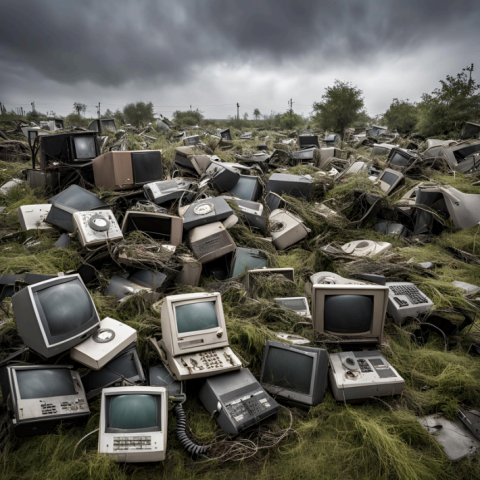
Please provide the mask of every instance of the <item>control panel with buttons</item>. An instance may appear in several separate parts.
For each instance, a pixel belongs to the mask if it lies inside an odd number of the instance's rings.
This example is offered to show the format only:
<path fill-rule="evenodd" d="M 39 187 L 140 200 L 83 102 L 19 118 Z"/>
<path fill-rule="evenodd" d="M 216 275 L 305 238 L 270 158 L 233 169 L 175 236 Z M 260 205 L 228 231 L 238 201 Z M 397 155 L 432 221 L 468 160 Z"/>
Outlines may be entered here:
<path fill-rule="evenodd" d="M 112 211 L 110 210 L 95 210 L 93 211 L 75 212 L 73 215 L 73 220 L 79 240 L 82 246 L 92 246 L 102 244 L 111 241 L 119 240 L 123 239 L 123 234 L 119 225 Z"/>

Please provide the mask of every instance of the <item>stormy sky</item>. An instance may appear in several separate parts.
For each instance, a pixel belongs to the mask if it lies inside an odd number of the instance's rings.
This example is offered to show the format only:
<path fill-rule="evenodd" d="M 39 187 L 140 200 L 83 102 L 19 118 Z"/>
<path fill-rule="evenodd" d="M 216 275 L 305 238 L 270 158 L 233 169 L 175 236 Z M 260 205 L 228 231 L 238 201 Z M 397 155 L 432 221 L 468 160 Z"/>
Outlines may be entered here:
<path fill-rule="evenodd" d="M 320 101 L 325 88 L 338 79 L 351 82 L 363 90 L 368 114 L 375 115 L 385 111 L 394 97 L 417 101 L 424 92 L 431 92 L 447 74 L 454 75 L 472 62 L 477 62 L 475 78 L 480 80 L 479 43 L 480 5 L 478 1 L 422 0 L 307 0 L 136 0 L 69 0 L 0 0 L 1 12 L 0 43 L 0 100 L 8 109 L 21 106 L 28 111 L 33 100 L 38 111 L 68 115 L 72 110 L 73 101 L 87 104 L 87 116 L 96 116 L 95 105 L 101 102 L 101 110 L 121 108 L 130 101 L 152 101 L 156 112 L 169 116 L 177 109 L 199 108 L 207 118 L 225 118 L 236 113 L 236 103 L 240 102 L 240 114 L 247 112 L 251 118 L 254 107 L 265 113 L 286 111 L 290 97 L 297 113 L 309 114 L 313 101 Z"/>

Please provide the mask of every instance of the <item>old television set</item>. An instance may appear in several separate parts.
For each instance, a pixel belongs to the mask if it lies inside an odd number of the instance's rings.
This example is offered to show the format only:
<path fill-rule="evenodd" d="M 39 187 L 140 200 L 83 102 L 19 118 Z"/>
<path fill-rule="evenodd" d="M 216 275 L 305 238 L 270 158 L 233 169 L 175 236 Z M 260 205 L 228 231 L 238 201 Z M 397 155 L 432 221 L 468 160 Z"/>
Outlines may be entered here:
<path fill-rule="evenodd" d="M 73 213 L 107 208 L 108 204 L 91 192 L 84 189 L 77 185 L 72 185 L 57 195 L 49 199 L 48 203 L 53 204 L 45 220 L 45 222 L 59 227 L 71 233 L 75 230 L 73 219 Z"/>
<path fill-rule="evenodd" d="M 461 138 L 464 139 L 475 138 L 480 139 L 480 124 L 471 122 L 465 122 L 461 132 Z"/>
<path fill-rule="evenodd" d="M 99 328 L 100 320 L 94 303 L 79 274 L 73 274 L 44 281 L 25 287 L 12 297 L 12 302 L 18 331 L 25 345 L 45 358 L 49 358 L 61 353 L 82 342 Z"/>
<path fill-rule="evenodd" d="M 20 437 L 44 434 L 53 429 L 63 422 L 78 422 L 87 419 L 90 413 L 80 375 L 69 366 L 65 365 L 16 365 L 5 367 L 2 377 L 2 394 L 4 401 L 9 407 L 9 424 L 14 434 Z"/>
<path fill-rule="evenodd" d="M 403 169 L 409 166 L 418 158 L 415 154 L 411 153 L 404 149 L 397 148 L 393 148 L 389 151 L 387 162 L 387 166 L 399 169 Z"/>
<path fill-rule="evenodd" d="M 170 245 L 177 246 L 182 243 L 183 229 L 183 219 L 179 217 L 160 213 L 149 212 L 128 210 L 125 215 L 122 225 L 122 233 L 125 235 L 135 231 L 141 231 L 155 240 L 164 242 Z"/>
<path fill-rule="evenodd" d="M 218 160 L 212 160 L 211 164 L 210 164 L 205 173 L 209 182 L 219 193 L 228 191 L 234 187 L 237 183 L 240 177 L 240 175 L 237 170 L 233 168 L 226 162 L 222 162 Z"/>
<path fill-rule="evenodd" d="M 146 379 L 142 365 L 140 361 L 136 347 L 134 345 L 127 348 L 99 370 L 91 370 L 81 378 L 85 389 L 87 399 L 89 400 L 100 394 L 104 388 L 115 386 L 129 386 L 137 384 L 143 384 Z"/>
<path fill-rule="evenodd" d="M 440 156 L 444 158 L 452 169 L 463 172 L 467 172 L 474 166 L 473 163 L 478 163 L 478 159 L 474 159 L 473 155 L 480 153 L 480 142 L 474 143 L 468 143 L 464 142 L 453 146 L 443 146 L 438 154 Z"/>
<path fill-rule="evenodd" d="M 181 380 L 206 377 L 241 369 L 241 362 L 229 346 L 228 338 L 220 292 L 213 293 L 198 293 L 168 296 L 164 300 L 161 313 L 162 331 L 162 340 L 157 343 L 162 359 L 176 380 Z"/>
<path fill-rule="evenodd" d="M 98 446 L 98 451 L 111 457 L 115 457 L 118 462 L 150 462 L 161 461 L 165 459 L 167 439 L 168 401 L 167 392 L 164 387 L 132 386 L 128 387 L 117 387 L 107 388 L 102 391 Z"/>
<path fill-rule="evenodd" d="M 267 266 L 267 256 L 262 251 L 254 249 L 241 247 L 237 247 L 236 251 L 233 257 L 231 267 L 230 278 L 234 278 L 244 273 L 249 270 L 263 268 Z"/>
<path fill-rule="evenodd" d="M 372 158 L 378 156 L 388 156 L 390 152 L 394 149 L 394 145 L 389 144 L 385 143 L 380 143 L 382 144 L 374 144 L 370 156 Z"/>
<path fill-rule="evenodd" d="M 166 181 L 148 183 L 143 186 L 146 198 L 158 205 L 161 205 L 169 202 L 173 202 L 183 197 L 184 194 L 189 191 L 193 184 L 192 182 L 181 179 L 165 180 Z"/>
<path fill-rule="evenodd" d="M 260 197 L 262 192 L 262 188 L 259 180 L 257 176 L 245 175 L 240 175 L 240 176 L 235 186 L 230 189 L 229 193 L 237 196 L 241 199 L 249 201 L 256 201 Z"/>
<path fill-rule="evenodd" d="M 327 351 L 323 349 L 296 345 L 290 345 L 274 341 L 267 341 L 264 352 L 260 380 L 261 385 L 276 398 L 282 398 L 296 405 L 307 407 L 315 406 L 323 402 L 327 382 L 329 361 Z"/>
<path fill-rule="evenodd" d="M 274 173 L 270 177 L 266 186 L 265 193 L 273 192 L 279 195 L 286 194 L 295 197 L 300 197 L 307 198 L 312 185 L 312 178 L 309 176 L 299 176 L 295 175 Z"/>
<path fill-rule="evenodd" d="M 333 147 L 340 143 L 340 136 L 336 134 L 330 134 L 326 136 L 324 142 L 325 143 L 327 147 Z"/>
<path fill-rule="evenodd" d="M 112 151 L 99 156 L 93 160 L 93 168 L 95 183 L 96 187 L 102 187 L 108 190 L 119 190 L 130 189 L 142 186 L 147 183 L 161 180 L 163 175 L 161 150 L 141 150 L 139 151 Z"/>
<path fill-rule="evenodd" d="M 212 159 L 210 155 L 202 154 L 200 149 L 190 146 L 185 146 L 175 148 L 174 166 L 182 172 L 197 177 L 201 176 L 206 170 L 212 162 Z"/>
<path fill-rule="evenodd" d="M 106 131 L 116 132 L 117 130 L 116 124 L 114 119 L 96 119 L 92 121 L 88 127 L 88 130 L 97 132 L 101 135 Z"/>
<path fill-rule="evenodd" d="M 193 135 L 191 136 L 185 137 L 183 138 L 183 142 L 184 146 L 194 146 L 200 143 L 200 136 L 198 135 Z"/>
<path fill-rule="evenodd" d="M 373 125 L 370 130 L 370 136 L 378 136 L 386 133 L 387 131 L 387 127 L 377 126 L 378 125 Z"/>
<path fill-rule="evenodd" d="M 230 129 L 228 128 L 229 129 L 222 130 L 220 133 L 221 138 L 224 140 L 231 141 L 232 139 Z"/>
<path fill-rule="evenodd" d="M 392 169 L 386 168 L 378 178 L 378 182 L 382 190 L 388 195 L 392 192 L 403 179 L 404 177 L 402 173 Z"/>
<path fill-rule="evenodd" d="M 317 135 L 299 135 L 298 138 L 298 144 L 301 149 L 309 148 L 313 147 L 318 148 L 320 148 L 319 140 Z"/>
<path fill-rule="evenodd" d="M 379 285 L 327 284 L 313 284 L 312 289 L 312 313 L 314 329 L 319 333 L 328 335 L 328 341 L 332 343 L 369 344 L 381 343 L 383 339 L 383 331 L 389 295 L 389 287 Z"/>
<path fill-rule="evenodd" d="M 40 154 L 41 168 L 44 169 L 50 164 L 55 162 L 69 164 L 82 164 L 88 162 L 101 154 L 96 132 L 77 132 L 73 133 L 65 133 L 40 136 Z"/>

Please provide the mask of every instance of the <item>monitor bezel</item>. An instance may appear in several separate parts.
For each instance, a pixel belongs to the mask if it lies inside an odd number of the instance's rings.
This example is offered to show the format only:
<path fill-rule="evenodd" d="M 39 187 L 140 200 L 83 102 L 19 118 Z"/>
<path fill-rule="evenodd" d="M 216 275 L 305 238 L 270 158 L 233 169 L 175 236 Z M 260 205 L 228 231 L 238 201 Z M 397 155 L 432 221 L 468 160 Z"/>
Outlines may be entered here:
<path fill-rule="evenodd" d="M 363 285 L 341 284 L 332 285 L 324 284 L 314 284 L 312 287 L 312 310 L 313 326 L 314 330 L 322 334 L 332 335 L 341 341 L 342 337 L 353 338 L 377 339 L 380 343 L 383 339 L 383 330 L 388 302 L 389 294 L 389 289 L 387 286 L 373 285 Z M 374 309 L 370 328 L 367 332 L 349 333 L 348 334 L 329 331 L 325 330 L 324 307 L 325 309 L 325 296 L 341 295 L 374 296 Z"/>
<path fill-rule="evenodd" d="M 386 167 L 378 178 L 378 181 L 383 192 L 388 195 L 395 189 L 405 176 L 400 172 Z M 386 173 L 394 174 L 397 178 L 397 180 L 392 184 L 391 185 L 386 182 L 385 183 L 382 179 Z"/>
<path fill-rule="evenodd" d="M 86 163 L 90 161 L 99 156 L 100 152 L 99 151 L 97 139 L 97 132 L 92 132 L 89 134 L 85 133 L 77 134 L 70 135 L 69 139 L 70 151 L 72 157 L 71 160 L 74 163 Z M 91 137 L 93 141 L 94 145 L 95 154 L 93 157 L 83 158 L 77 158 L 77 154 L 75 142 L 75 138 L 79 138 L 81 137 Z"/>
<path fill-rule="evenodd" d="M 83 336 L 87 333 L 97 328 L 100 324 L 100 318 L 94 302 L 80 275 L 78 274 L 73 274 L 62 277 L 46 280 L 26 287 L 32 307 L 44 341 L 47 348 L 52 348 L 70 342 L 75 339 Z M 39 299 L 34 295 L 39 291 L 58 285 L 78 280 L 90 299 L 94 314 L 89 321 L 84 324 L 81 330 L 77 329 L 75 334 L 65 334 L 61 336 L 55 336 L 51 335 L 47 320 Z M 60 338 L 60 341 L 52 340 L 55 338 Z"/>
<path fill-rule="evenodd" d="M 271 341 L 267 341 L 264 352 L 262 363 L 262 367 L 259 381 L 263 388 L 273 395 L 289 400 L 307 405 L 312 405 L 314 400 L 315 392 L 315 381 L 318 375 L 320 351 L 313 352 L 302 349 L 295 345 L 290 345 L 279 342 Z M 285 388 L 286 387 L 280 387 L 265 381 L 267 358 L 271 348 L 277 348 L 281 350 L 291 351 L 300 354 L 313 358 L 312 372 L 310 382 L 310 390 L 308 394 Z"/>
<path fill-rule="evenodd" d="M 187 354 L 193 352 L 228 346 L 228 337 L 220 292 L 209 293 L 205 292 L 200 293 L 188 294 L 167 296 L 164 301 L 161 318 L 162 326 L 162 335 L 166 346 L 174 356 Z M 175 306 L 196 303 L 206 301 L 214 302 L 219 326 L 212 329 L 189 332 L 186 334 L 179 334 L 177 328 Z M 201 340 L 201 343 L 188 346 L 188 343 L 196 340 Z M 187 343 L 182 349 L 181 346 L 183 342 Z M 217 333 L 222 332 L 219 337 Z"/>

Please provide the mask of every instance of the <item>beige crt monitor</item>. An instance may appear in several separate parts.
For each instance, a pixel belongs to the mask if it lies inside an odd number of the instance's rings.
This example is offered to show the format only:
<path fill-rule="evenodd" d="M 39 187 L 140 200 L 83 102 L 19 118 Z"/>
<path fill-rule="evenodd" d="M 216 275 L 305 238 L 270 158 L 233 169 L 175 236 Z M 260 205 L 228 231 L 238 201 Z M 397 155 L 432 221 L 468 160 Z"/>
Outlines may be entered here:
<path fill-rule="evenodd" d="M 162 306 L 161 320 L 162 324 L 162 340 L 154 344 L 174 377 L 179 380 L 207 377 L 241 369 L 241 362 L 229 346 L 228 338 L 220 293 L 199 293 L 167 296 Z"/>
<path fill-rule="evenodd" d="M 312 313 L 314 330 L 332 337 L 332 343 L 342 343 L 377 344 L 383 342 L 383 332 L 389 294 L 388 286 L 374 285 L 334 284 L 314 284 L 312 288 Z"/>

